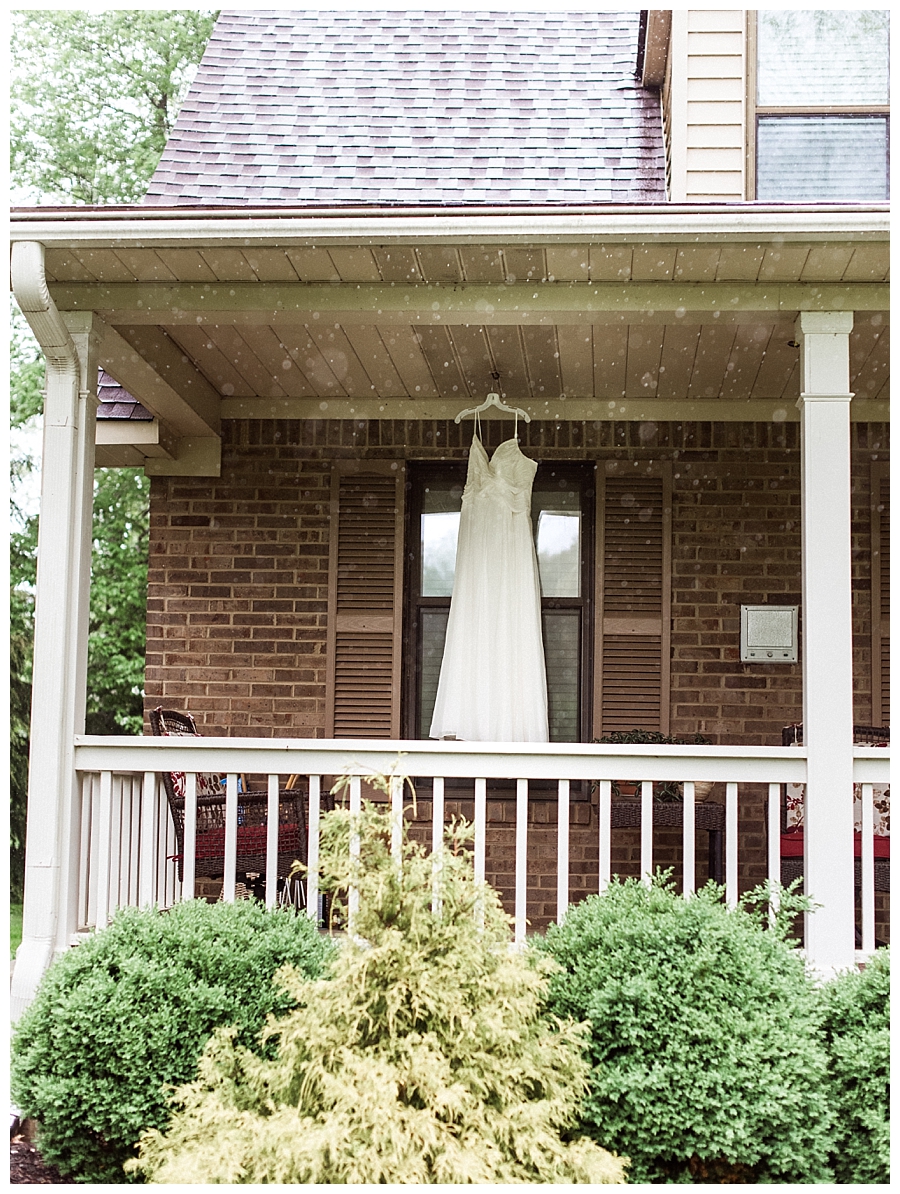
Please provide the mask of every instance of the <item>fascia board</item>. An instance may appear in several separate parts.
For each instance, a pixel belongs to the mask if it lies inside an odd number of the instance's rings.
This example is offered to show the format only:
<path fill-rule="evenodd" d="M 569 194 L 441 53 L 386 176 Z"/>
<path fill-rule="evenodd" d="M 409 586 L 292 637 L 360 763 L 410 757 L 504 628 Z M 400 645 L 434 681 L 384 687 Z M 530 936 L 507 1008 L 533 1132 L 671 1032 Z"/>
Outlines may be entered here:
<path fill-rule="evenodd" d="M 694 207 L 662 205 L 589 212 L 394 213 L 318 213 L 275 216 L 256 211 L 225 216 L 129 212 L 72 214 L 15 212 L 12 219 L 13 241 L 37 240 L 49 248 L 250 246 L 442 244 L 580 243 L 598 241 L 606 243 L 696 243 L 888 240 L 890 223 L 888 209 L 881 207 L 857 210 L 739 207 Z"/>

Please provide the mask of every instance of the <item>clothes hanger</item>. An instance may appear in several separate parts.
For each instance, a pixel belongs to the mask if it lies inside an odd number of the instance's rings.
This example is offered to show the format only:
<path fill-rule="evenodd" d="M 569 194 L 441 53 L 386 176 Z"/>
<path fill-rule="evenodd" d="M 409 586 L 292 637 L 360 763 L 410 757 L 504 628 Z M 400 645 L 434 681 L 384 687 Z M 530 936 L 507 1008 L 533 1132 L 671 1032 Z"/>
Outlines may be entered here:
<path fill-rule="evenodd" d="M 502 411 L 514 414 L 517 418 L 522 417 L 526 423 L 531 423 L 531 417 L 524 409 L 512 407 L 502 402 L 499 394 L 491 391 L 483 403 L 476 407 L 464 410 L 457 414 L 454 421 L 458 425 L 463 418 L 472 415 L 477 415 L 489 408 L 494 407 Z M 491 373 L 495 382 L 499 380 L 500 373 Z"/>

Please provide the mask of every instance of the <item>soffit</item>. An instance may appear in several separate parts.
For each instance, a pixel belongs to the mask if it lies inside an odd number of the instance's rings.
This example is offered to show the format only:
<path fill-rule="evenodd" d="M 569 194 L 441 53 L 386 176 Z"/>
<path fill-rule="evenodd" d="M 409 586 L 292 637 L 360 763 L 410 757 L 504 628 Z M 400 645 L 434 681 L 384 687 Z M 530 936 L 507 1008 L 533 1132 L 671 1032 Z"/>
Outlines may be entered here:
<path fill-rule="evenodd" d="M 770 242 L 761 239 L 742 243 L 588 243 L 488 245 L 427 244 L 242 246 L 233 244 L 202 247 L 140 246 L 46 248 L 45 265 L 49 283 L 217 282 L 344 283 L 462 283 L 674 281 L 704 283 L 720 282 L 879 283 L 889 280 L 889 245 L 883 240 L 858 243 L 848 239 Z"/>

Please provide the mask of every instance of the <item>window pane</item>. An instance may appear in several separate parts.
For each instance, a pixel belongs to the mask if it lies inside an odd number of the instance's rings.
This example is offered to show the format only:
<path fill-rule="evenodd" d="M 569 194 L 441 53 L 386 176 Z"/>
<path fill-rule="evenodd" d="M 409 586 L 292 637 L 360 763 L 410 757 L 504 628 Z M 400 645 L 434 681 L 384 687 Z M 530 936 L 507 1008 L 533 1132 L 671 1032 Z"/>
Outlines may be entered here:
<path fill-rule="evenodd" d="M 445 609 L 420 610 L 420 671 L 419 700 L 420 733 L 422 737 L 428 737 L 435 703 L 445 642 L 449 610 Z"/>
<path fill-rule="evenodd" d="M 543 632 L 548 691 L 549 735 L 551 742 L 578 742 L 580 737 L 580 713 L 579 696 L 580 674 L 580 609 L 567 610 L 546 610 L 543 614 Z"/>
<path fill-rule="evenodd" d="M 532 516 L 542 593 L 544 597 L 579 597 L 581 593 L 581 525 L 580 492 L 573 482 L 565 480 L 553 486 L 533 490 Z"/>
<path fill-rule="evenodd" d="M 462 486 L 458 483 L 449 483 L 428 486 L 424 494 L 421 527 L 421 555 L 422 563 L 421 596 L 451 596 L 455 572 L 455 562 L 462 494 Z"/>
<path fill-rule="evenodd" d="M 790 201 L 854 200 L 876 201 L 888 198 L 887 159 L 887 118 L 881 117 L 809 116 L 759 116 L 757 128 L 757 198 L 761 200 Z"/>
<path fill-rule="evenodd" d="M 785 9 L 757 12 L 757 101 L 760 105 L 861 104 L 886 104 L 888 100 L 888 53 L 889 13 L 884 10 L 813 10 Z"/>

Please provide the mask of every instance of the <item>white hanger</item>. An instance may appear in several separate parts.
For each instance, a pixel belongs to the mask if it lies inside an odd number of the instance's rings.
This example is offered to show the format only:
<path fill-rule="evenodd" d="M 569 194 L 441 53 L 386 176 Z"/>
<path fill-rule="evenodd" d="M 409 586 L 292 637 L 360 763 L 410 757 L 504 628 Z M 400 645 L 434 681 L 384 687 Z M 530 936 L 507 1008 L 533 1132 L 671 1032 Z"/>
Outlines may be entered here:
<path fill-rule="evenodd" d="M 525 410 L 509 406 L 502 402 L 499 395 L 495 393 L 489 393 L 485 401 L 479 406 L 461 411 L 455 418 L 454 422 L 458 425 L 463 418 L 474 414 L 478 414 L 491 407 L 495 407 L 500 410 L 523 418 L 525 422 L 530 423 L 532 418 Z"/>

